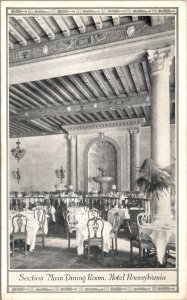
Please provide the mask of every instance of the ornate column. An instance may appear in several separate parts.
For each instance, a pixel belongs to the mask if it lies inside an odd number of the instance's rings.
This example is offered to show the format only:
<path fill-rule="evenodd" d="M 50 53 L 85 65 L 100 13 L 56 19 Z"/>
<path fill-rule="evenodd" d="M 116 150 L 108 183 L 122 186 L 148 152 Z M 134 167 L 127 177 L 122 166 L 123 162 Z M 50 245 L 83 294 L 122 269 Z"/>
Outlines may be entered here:
<path fill-rule="evenodd" d="M 172 60 L 174 51 L 173 46 L 169 46 L 161 49 L 151 50 L 147 50 L 148 56 L 148 60 L 150 63 L 151 68 L 152 88 L 151 120 L 151 156 L 154 162 L 158 164 L 161 168 L 170 165 L 170 104 L 169 83 L 170 67 Z M 169 192 L 167 195 L 163 195 L 158 201 L 154 201 L 153 206 L 153 219 L 156 220 L 168 220 L 171 218 L 170 197 Z"/>
<path fill-rule="evenodd" d="M 138 176 L 139 158 L 139 130 L 138 128 L 134 128 L 129 130 L 130 136 L 130 185 L 131 191 L 134 191 L 135 189 L 135 182 Z"/>
<path fill-rule="evenodd" d="M 70 176 L 70 180 L 69 184 L 73 186 L 73 190 L 76 191 L 76 176 L 77 172 L 76 155 L 76 136 L 72 135 L 73 136 L 69 135 L 68 137 L 70 141 L 70 167 L 69 172 Z"/>

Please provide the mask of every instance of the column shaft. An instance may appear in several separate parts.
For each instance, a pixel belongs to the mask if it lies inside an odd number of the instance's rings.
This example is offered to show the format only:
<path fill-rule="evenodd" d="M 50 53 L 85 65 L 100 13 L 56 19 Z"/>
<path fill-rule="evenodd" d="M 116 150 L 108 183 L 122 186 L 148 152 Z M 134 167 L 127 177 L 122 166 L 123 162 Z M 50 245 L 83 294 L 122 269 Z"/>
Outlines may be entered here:
<path fill-rule="evenodd" d="M 73 185 L 73 189 L 75 192 L 76 188 L 76 176 L 77 172 L 75 171 L 77 171 L 76 160 L 76 136 L 71 136 L 69 137 L 70 141 L 70 185 Z"/>
<path fill-rule="evenodd" d="M 130 187 L 133 192 L 135 189 L 135 182 L 138 176 L 139 160 L 139 129 L 131 129 L 129 130 L 130 134 Z"/>

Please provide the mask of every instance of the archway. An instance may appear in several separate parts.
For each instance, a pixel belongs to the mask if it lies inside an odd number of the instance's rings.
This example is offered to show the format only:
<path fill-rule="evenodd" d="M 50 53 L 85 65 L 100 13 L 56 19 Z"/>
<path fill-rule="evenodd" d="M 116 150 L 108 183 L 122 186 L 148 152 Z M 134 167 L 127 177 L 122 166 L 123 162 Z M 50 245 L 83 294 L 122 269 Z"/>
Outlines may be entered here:
<path fill-rule="evenodd" d="M 101 135 L 100 137 L 96 138 L 89 142 L 85 150 L 84 155 L 84 173 L 85 191 L 99 191 L 99 184 L 94 181 L 94 177 L 101 175 L 101 171 L 98 168 L 106 166 L 105 176 L 113 176 L 113 179 L 109 185 L 108 184 L 108 189 L 111 189 L 111 185 L 114 184 L 117 186 L 117 190 L 121 190 L 121 153 L 119 145 L 111 138 L 106 136 Z"/>

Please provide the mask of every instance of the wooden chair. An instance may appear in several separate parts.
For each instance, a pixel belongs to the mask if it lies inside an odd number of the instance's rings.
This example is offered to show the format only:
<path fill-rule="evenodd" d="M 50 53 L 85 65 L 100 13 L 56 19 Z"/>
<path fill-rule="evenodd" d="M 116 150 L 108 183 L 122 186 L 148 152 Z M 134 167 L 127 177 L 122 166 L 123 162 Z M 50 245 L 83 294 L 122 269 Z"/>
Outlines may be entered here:
<path fill-rule="evenodd" d="M 12 256 L 14 256 L 15 248 L 15 241 L 22 241 L 24 242 L 24 246 L 25 250 L 24 254 L 27 255 L 27 217 L 24 215 L 20 213 L 15 215 L 12 218 L 12 232 L 10 236 L 10 242 L 12 242 Z M 20 252 L 22 249 L 22 243 L 20 243 Z"/>
<path fill-rule="evenodd" d="M 20 212 L 22 211 L 22 209 L 21 205 L 18 204 L 16 205 L 12 208 L 13 211 Z"/>
<path fill-rule="evenodd" d="M 37 237 L 41 237 L 42 239 L 42 245 L 44 249 L 44 241 L 45 237 L 44 228 L 46 220 L 46 214 L 45 210 L 41 207 L 37 207 L 33 210 L 34 212 L 34 217 L 39 223 L 39 227 L 36 235 Z"/>
<path fill-rule="evenodd" d="M 88 219 L 90 219 L 94 217 L 98 217 L 99 219 L 99 210 L 95 208 L 93 208 L 89 210 L 88 213 Z"/>
<path fill-rule="evenodd" d="M 103 259 L 103 235 L 104 221 L 100 218 L 96 217 L 92 217 L 94 218 L 89 219 L 87 223 L 88 233 L 88 240 L 84 242 L 87 246 L 88 250 L 88 262 L 90 262 L 90 259 L 91 247 L 95 246 L 101 250 L 101 256 Z"/>
<path fill-rule="evenodd" d="M 117 254 L 117 236 L 120 225 L 120 217 L 117 211 L 114 215 L 112 230 L 111 233 L 112 231 L 112 249 L 114 249 L 114 241 L 115 243 L 115 250 Z"/>
<path fill-rule="evenodd" d="M 145 258 L 145 250 L 149 250 L 149 251 L 154 249 L 155 252 L 156 250 L 156 249 L 153 243 L 149 240 L 145 240 L 140 238 L 139 233 L 139 225 L 137 224 L 141 224 L 141 218 L 138 214 L 137 219 L 138 220 L 131 220 L 131 219 L 127 221 L 128 228 L 130 233 L 130 259 L 132 259 L 133 249 L 134 248 L 138 248 L 139 250 L 139 259 L 140 265 L 142 261 L 141 262 L 142 257 Z M 141 214 L 142 216 L 142 213 Z"/>
<path fill-rule="evenodd" d="M 76 225 L 74 215 L 73 215 L 69 213 L 66 215 L 67 229 L 67 235 L 68 245 L 68 249 L 70 249 L 70 240 L 73 233 L 76 232 L 77 228 L 76 230 Z"/>
<path fill-rule="evenodd" d="M 176 267 L 176 244 L 174 243 L 168 243 L 166 247 L 165 260 L 165 265 L 169 264 L 170 265 L 173 267 Z"/>

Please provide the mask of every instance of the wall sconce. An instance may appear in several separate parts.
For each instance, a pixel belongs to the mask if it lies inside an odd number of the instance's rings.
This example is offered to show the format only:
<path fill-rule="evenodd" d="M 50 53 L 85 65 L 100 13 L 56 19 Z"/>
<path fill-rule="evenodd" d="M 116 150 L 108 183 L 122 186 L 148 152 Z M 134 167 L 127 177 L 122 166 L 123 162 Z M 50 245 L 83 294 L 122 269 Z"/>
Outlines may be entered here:
<path fill-rule="evenodd" d="M 12 172 L 14 179 L 16 179 L 18 182 L 19 185 L 19 180 L 21 179 L 21 175 L 18 167 L 17 170 Z"/>
<path fill-rule="evenodd" d="M 64 179 L 65 175 L 65 171 L 62 167 L 61 165 L 60 169 L 56 169 L 55 172 L 56 175 L 58 179 L 59 177 L 61 180 L 61 184 L 63 179 Z"/>

